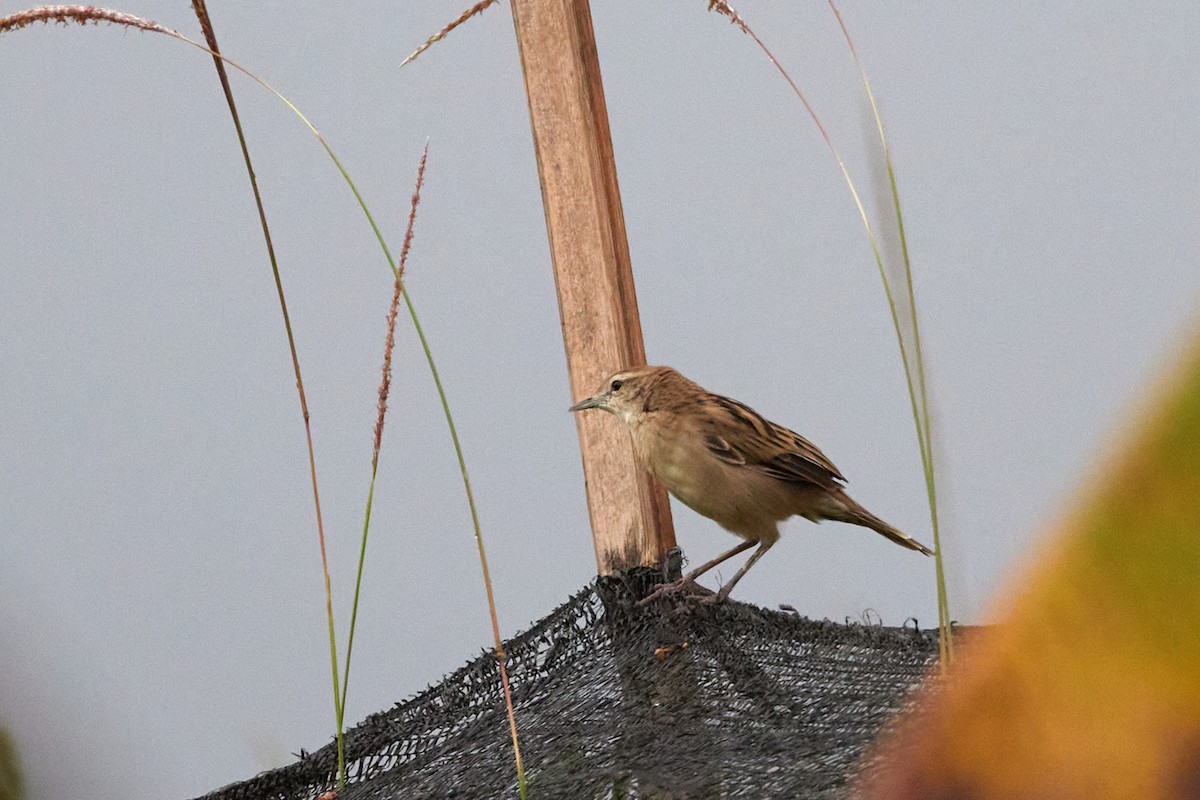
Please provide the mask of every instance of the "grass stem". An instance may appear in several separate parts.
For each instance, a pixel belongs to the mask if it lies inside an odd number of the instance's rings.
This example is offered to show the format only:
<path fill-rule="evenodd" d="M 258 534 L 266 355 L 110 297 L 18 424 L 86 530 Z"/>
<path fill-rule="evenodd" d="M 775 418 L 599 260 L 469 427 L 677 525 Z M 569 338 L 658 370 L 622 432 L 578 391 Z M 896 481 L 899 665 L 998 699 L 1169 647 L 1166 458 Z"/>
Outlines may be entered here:
<path fill-rule="evenodd" d="M 833 156 L 853 199 L 867 234 L 882 284 L 900 351 L 926 485 L 934 543 L 940 638 L 939 643 L 941 669 L 946 669 L 952 660 L 953 648 L 938 516 L 932 440 L 924 363 L 912 279 L 912 273 L 893 165 L 876 102 L 856 49 L 832 0 L 828 1 L 846 38 L 866 89 L 882 143 L 902 249 L 909 307 L 911 315 L 915 366 L 911 363 L 893 289 L 884 265 L 878 241 L 862 201 L 843 159 L 815 111 L 790 75 L 760 38 L 725 0 L 710 0 L 709 9 L 725 16 L 755 42 L 786 81 L 809 115 Z"/>
<path fill-rule="evenodd" d="M 912 269 L 893 160 L 874 93 L 857 49 L 833 0 L 827 0 L 843 34 L 859 72 L 872 112 L 884 158 L 901 249 L 911 322 L 920 404 L 919 420 L 917 424 L 935 551 L 935 566 L 940 637 L 939 644 L 941 670 L 945 671 L 953 661 L 953 644 L 937 503 L 935 464 L 924 358 L 912 276 Z M 916 401 L 913 397 L 914 419 L 918 413 Z M 910 385 L 910 398 L 912 379 L 905 371 Z"/>
<path fill-rule="evenodd" d="M 363 526 L 344 669 L 340 707 L 344 712 L 347 697 L 351 663 L 372 508 L 388 398 L 390 391 L 396 320 L 399 302 L 403 287 L 402 280 L 413 236 L 416 213 L 420 200 L 420 192 L 423 184 L 428 152 L 428 142 L 420 160 L 406 231 L 387 319 L 385 345 L 381 382 L 378 394 L 377 413 L 372 453 L 370 481 Z M 339 769 L 344 767 L 344 753 L 339 751 Z"/>
<path fill-rule="evenodd" d="M 204 0 L 192 0 L 192 5 L 208 44 L 236 132 L 255 201 L 276 288 L 295 376 L 305 432 L 323 575 L 337 736 L 339 789 L 344 788 L 345 773 L 343 725 L 344 713 L 344 695 L 338 691 L 338 662 L 331 586 L 321 508 L 310 419 L 298 355 L 280 272 L 262 197 L 258 185 L 247 143 L 212 23 Z"/>
<path fill-rule="evenodd" d="M 345 180 L 373 231 L 396 280 L 400 283 L 402 296 L 426 357 L 442 405 L 456 453 L 473 522 L 475 539 L 478 547 L 496 648 L 496 652 L 514 750 L 520 797 L 525 800 L 527 791 L 496 608 L 477 511 L 461 446 L 445 392 L 436 368 L 429 345 L 408 292 L 401 280 L 400 271 L 373 216 L 349 174 L 326 140 L 306 116 L 285 96 L 264 80 L 228 57 L 170 28 L 137 16 L 84 5 L 60 5 L 25 11 L 0 18 L 0 33 L 17 30 L 39 22 L 109 23 L 167 35 L 191 45 L 239 71 L 272 94 L 292 111 L 316 137 Z M 343 711 L 339 683 L 331 597 L 331 587 L 326 560 L 323 527 L 320 523 L 319 497 L 316 493 L 316 472 L 308 410 L 302 387 L 298 385 L 309 448 L 309 458 L 316 505 L 324 571 L 335 707 L 338 724 L 339 745 L 342 741 Z M 290 322 L 285 312 L 285 322 L 299 385 L 299 369 Z M 278 290 L 282 298 L 282 288 L 277 268 L 272 257 Z M 339 779 L 344 776 L 345 766 L 339 765 Z M 339 746 L 340 758 L 344 748 Z"/>

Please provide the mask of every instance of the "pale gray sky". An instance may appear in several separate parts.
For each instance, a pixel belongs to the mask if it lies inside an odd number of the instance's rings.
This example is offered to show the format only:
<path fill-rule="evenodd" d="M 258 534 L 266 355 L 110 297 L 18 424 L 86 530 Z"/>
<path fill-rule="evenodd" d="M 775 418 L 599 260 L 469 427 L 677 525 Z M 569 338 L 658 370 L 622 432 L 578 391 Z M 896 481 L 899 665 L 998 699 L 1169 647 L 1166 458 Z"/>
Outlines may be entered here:
<path fill-rule="evenodd" d="M 17 735 L 36 800 L 97 793 L 135 798 L 193 796 L 325 744 L 333 729 L 319 562 L 300 415 L 274 290 L 232 127 L 208 57 L 164 36 L 78 27 L 28 29 L 0 37 L 0 721 Z M 1037 553 L 1033 543 L 1178 344 L 1200 306 L 1199 6 L 1194 3 L 902 3 L 848 3 L 843 10 L 883 105 L 903 194 L 934 397 L 954 616 L 980 621 L 992 593 Z M 865 235 L 837 168 L 799 104 L 751 40 L 697 3 L 596 2 L 593 8 L 648 355 L 812 438 L 848 476 L 853 495 L 885 519 L 929 542 L 923 479 L 897 349 Z M 495 7 L 401 71 L 402 57 L 467 3 L 214 3 L 211 8 L 224 51 L 275 84 L 316 122 L 356 179 L 394 246 L 398 246 L 421 146 L 431 139 L 430 164 L 408 279 L 450 393 L 477 493 L 505 636 L 523 629 L 593 577 L 594 564 L 538 185 L 509 8 Z M 273 98 L 237 75 L 233 78 L 275 235 L 310 400 L 342 642 L 367 486 L 374 407 L 391 276 L 351 196 L 309 132 Z M 477 654 L 491 639 L 466 506 L 436 396 L 410 326 L 401 324 L 347 717 L 351 722 L 404 698 Z M 932 563 L 858 528 L 791 521 L 782 541 L 737 589 L 738 599 L 841 620 L 874 608 L 887 624 L 936 622 Z M 868 192 L 870 168 L 860 81 L 826 5 L 742 2 L 738 8 L 795 75 Z M 678 538 L 694 560 L 734 543 L 714 524 L 675 504 Z M 195 34 L 186 5 L 136 1 L 118 7 Z"/>

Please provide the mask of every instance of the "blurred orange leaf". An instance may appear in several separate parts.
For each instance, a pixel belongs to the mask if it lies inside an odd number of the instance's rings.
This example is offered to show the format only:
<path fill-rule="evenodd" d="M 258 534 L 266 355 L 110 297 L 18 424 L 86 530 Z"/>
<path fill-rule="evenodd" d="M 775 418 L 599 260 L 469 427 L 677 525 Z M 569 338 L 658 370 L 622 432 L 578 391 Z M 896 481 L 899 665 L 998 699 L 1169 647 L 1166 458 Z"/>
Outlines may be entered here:
<path fill-rule="evenodd" d="M 970 638 L 941 690 L 934 687 L 885 743 L 881 765 L 868 775 L 860 794 L 870 799 L 930 798 L 1200 798 L 1200 335 L 1177 370 L 1153 392 L 1119 446 L 1081 494 L 1081 502 L 1053 528 L 1055 534 L 1030 570 L 1005 591 L 993 615 L 1002 622 Z"/>

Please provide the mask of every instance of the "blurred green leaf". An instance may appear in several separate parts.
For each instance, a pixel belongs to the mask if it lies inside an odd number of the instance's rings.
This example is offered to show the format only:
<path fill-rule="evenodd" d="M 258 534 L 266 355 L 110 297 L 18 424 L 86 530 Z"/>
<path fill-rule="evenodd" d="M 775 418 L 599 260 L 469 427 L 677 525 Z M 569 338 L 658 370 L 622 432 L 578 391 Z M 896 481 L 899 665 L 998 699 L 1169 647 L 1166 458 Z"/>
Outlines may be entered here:
<path fill-rule="evenodd" d="M 963 660 L 952 669 L 942 691 L 931 688 L 924 702 L 902 722 L 886 747 L 883 765 L 868 779 L 867 798 L 1167 798 L 1200 797 L 1200 338 L 1196 336 L 1177 370 L 1138 407 L 1112 456 L 1102 462 L 1073 507 L 1053 528 L 1053 537 L 1033 555 L 1027 572 L 1003 593 L 992 614 L 1003 622 L 967 641 Z"/>
<path fill-rule="evenodd" d="M 25 796 L 19 756 L 14 739 L 6 730 L 0 728 L 0 800 L 22 800 Z"/>

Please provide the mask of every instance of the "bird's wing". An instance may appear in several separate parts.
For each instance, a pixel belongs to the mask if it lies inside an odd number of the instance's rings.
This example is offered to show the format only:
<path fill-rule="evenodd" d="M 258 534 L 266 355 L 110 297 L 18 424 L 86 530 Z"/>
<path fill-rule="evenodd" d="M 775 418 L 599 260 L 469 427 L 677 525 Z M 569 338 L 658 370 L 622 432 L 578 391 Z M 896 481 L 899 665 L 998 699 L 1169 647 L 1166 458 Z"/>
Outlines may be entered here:
<path fill-rule="evenodd" d="M 833 463 L 813 444 L 793 431 L 768 421 L 748 406 L 726 397 L 710 394 L 705 405 L 709 413 L 705 442 L 710 452 L 718 458 L 732 465 L 758 471 L 782 481 L 814 484 L 828 489 L 846 481 Z"/>

